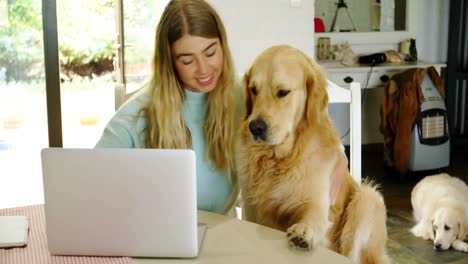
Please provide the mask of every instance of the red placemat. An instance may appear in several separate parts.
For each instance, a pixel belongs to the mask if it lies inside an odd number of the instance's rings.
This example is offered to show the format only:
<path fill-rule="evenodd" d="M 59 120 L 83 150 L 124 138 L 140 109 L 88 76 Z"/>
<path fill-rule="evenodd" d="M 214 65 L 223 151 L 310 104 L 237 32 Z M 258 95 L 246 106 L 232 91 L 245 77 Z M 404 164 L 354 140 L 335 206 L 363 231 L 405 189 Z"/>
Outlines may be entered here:
<path fill-rule="evenodd" d="M 15 216 L 15 215 L 28 217 L 29 223 L 29 235 L 27 247 L 22 248 L 0 249 L 0 264 L 44 264 L 60 264 L 64 263 L 69 264 L 132 264 L 131 258 L 127 257 L 98 257 L 76 256 L 53 256 L 49 254 L 47 243 L 45 228 L 45 224 L 44 209 L 43 205 L 35 205 L 31 206 L 19 207 L 16 208 L 0 209 L 0 216 Z"/>

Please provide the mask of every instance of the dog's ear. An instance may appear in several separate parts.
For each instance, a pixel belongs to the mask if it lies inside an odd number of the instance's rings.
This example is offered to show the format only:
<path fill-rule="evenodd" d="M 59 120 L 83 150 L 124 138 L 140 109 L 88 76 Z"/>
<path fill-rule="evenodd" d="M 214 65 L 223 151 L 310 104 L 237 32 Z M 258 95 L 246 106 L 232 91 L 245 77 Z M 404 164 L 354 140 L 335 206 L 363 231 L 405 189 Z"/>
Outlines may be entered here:
<path fill-rule="evenodd" d="M 431 223 L 431 227 L 430 238 L 433 242 L 435 239 L 435 235 L 436 237 L 434 226 L 434 218 L 432 218 Z"/>
<path fill-rule="evenodd" d="M 463 223 L 463 222 L 459 221 L 461 222 L 458 222 L 458 227 L 459 229 L 457 237 L 458 240 L 464 241 L 467 234 L 464 232 L 466 232 L 465 227 Z"/>
<path fill-rule="evenodd" d="M 327 89 L 328 85 L 324 71 L 321 66 L 320 66 L 310 58 L 310 57 L 303 53 L 306 62 L 304 66 L 305 67 L 304 71 L 306 75 L 307 96 L 306 113 L 307 120 L 310 125 L 316 122 L 320 122 L 321 117 L 326 113 L 328 104 L 328 96 Z"/>
<path fill-rule="evenodd" d="M 250 73 L 251 69 L 249 69 L 244 75 L 243 79 L 244 93 L 244 97 L 245 107 L 244 116 L 243 120 L 247 120 L 250 115 L 252 112 L 253 103 L 252 100 L 250 91 L 248 86 L 250 81 Z"/>

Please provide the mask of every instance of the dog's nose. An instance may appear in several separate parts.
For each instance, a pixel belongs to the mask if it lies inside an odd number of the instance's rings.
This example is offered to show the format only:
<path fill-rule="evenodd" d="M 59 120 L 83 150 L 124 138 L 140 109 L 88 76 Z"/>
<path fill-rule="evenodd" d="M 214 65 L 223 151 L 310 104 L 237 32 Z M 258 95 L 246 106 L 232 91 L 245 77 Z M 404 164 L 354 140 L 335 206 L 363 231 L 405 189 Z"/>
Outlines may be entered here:
<path fill-rule="evenodd" d="M 249 124 L 249 128 L 251 132 L 252 135 L 256 137 L 264 137 L 265 134 L 268 128 L 268 126 L 266 122 L 264 120 L 260 119 L 254 119 L 256 120 L 252 120 Z"/>
<path fill-rule="evenodd" d="M 440 250 L 441 248 L 441 244 L 439 243 L 435 244 L 434 245 L 434 249 L 436 250 Z"/>

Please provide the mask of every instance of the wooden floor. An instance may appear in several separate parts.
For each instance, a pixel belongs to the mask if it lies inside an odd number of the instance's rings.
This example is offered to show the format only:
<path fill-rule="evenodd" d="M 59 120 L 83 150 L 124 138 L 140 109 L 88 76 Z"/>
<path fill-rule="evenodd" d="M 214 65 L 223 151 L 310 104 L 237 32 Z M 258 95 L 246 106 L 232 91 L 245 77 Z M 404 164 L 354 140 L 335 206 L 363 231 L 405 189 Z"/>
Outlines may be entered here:
<path fill-rule="evenodd" d="M 383 146 L 379 145 L 365 145 L 363 149 L 362 157 L 363 161 L 363 177 L 367 176 L 375 180 L 380 183 L 382 192 L 384 196 L 387 208 L 387 226 L 389 239 L 387 245 L 388 252 L 392 260 L 392 263 L 419 264 L 439 263 L 450 264 L 468 264 L 468 254 L 450 249 L 446 251 L 434 251 L 432 245 L 432 241 L 428 241 L 415 237 L 408 231 L 415 223 L 412 216 L 412 209 L 410 199 L 411 190 L 417 182 L 427 175 L 435 174 L 439 172 L 446 172 L 453 176 L 456 176 L 468 183 L 468 146 L 453 146 L 450 159 L 450 166 L 436 171 L 423 171 L 410 173 L 408 177 L 402 179 L 387 169 L 383 161 Z"/>

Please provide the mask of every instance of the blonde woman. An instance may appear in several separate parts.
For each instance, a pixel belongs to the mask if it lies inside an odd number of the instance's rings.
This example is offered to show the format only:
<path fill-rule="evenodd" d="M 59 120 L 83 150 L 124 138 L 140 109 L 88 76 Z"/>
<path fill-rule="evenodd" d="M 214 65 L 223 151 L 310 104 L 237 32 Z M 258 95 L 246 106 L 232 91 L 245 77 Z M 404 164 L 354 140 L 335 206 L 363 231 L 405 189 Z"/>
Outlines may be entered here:
<path fill-rule="evenodd" d="M 231 208 L 238 194 L 237 182 L 233 167 L 233 142 L 237 127 L 237 119 L 240 115 L 241 89 L 235 88 L 234 69 L 224 26 L 216 11 L 205 0 L 171 0 L 164 11 L 156 31 L 153 65 L 153 76 L 148 86 L 143 88 L 120 108 L 106 127 L 96 147 L 147 148 L 159 148 L 192 149 L 196 152 L 197 188 L 197 199 L 198 209 L 226 214 Z"/>

